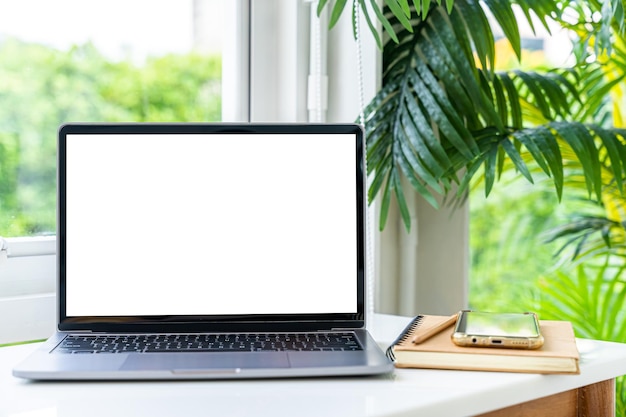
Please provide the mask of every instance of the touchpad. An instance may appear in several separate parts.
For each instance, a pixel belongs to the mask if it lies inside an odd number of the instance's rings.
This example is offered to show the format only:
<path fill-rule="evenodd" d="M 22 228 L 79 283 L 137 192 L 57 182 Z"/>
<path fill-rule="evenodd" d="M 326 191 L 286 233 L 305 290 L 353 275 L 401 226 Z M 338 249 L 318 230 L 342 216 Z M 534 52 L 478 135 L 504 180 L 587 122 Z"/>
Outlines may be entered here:
<path fill-rule="evenodd" d="M 286 352 L 234 352 L 216 353 L 212 352 L 200 353 L 192 353 L 182 352 L 180 353 L 146 353 L 130 355 L 120 369 L 125 370 L 201 370 L 224 369 L 267 368 L 286 368 L 290 366 Z"/>

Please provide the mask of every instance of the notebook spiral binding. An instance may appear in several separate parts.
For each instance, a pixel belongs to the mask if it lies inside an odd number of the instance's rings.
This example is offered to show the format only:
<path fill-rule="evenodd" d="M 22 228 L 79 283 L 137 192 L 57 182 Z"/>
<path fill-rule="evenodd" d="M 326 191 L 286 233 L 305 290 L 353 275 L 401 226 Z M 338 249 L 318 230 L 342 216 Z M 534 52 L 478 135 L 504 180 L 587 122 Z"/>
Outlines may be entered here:
<path fill-rule="evenodd" d="M 411 332 L 417 328 L 421 323 L 424 317 L 423 315 L 417 315 L 405 328 L 400 334 L 396 340 L 388 347 L 386 351 L 386 355 L 391 361 L 395 361 L 395 356 L 393 352 L 393 347 L 402 342 L 404 342 Z"/>

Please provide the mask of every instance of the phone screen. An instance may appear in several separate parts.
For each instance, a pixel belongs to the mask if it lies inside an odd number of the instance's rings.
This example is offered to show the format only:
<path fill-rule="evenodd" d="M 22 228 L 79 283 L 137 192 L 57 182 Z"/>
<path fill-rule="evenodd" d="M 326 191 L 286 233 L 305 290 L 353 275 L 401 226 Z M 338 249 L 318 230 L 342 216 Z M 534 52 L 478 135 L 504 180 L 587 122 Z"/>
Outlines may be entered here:
<path fill-rule="evenodd" d="M 537 337 L 539 334 L 539 330 L 535 315 L 531 314 L 503 313 L 465 312 L 462 316 L 458 330 L 467 334 L 478 335 L 502 336 L 515 337 Z"/>

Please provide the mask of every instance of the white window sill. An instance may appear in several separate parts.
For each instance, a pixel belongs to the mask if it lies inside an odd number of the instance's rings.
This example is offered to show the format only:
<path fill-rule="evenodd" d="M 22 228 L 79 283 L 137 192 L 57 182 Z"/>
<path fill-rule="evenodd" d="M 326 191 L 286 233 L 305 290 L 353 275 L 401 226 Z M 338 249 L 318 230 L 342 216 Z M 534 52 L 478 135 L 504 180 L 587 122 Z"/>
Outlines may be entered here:
<path fill-rule="evenodd" d="M 54 330 L 56 313 L 55 304 L 56 278 L 56 237 L 36 237 L 34 238 L 7 238 L 8 258 L 0 264 L 0 344 L 29 340 L 35 340 L 49 337 Z"/>

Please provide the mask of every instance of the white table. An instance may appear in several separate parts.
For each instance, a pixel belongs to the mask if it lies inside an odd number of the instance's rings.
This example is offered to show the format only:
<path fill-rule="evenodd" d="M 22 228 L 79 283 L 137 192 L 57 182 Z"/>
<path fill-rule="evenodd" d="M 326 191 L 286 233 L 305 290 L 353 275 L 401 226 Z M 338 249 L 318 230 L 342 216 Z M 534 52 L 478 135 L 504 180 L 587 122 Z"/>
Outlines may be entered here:
<path fill-rule="evenodd" d="M 626 344 L 579 340 L 581 355 L 581 375 L 550 375 L 404 369 L 398 369 L 392 374 L 378 377 L 260 380 L 174 382 L 31 382 L 11 376 L 11 368 L 34 349 L 35 344 L 0 348 L 0 416 L 25 417 L 64 416 L 152 416 L 314 416 L 441 416 L 450 417 L 483 414 L 512 416 L 519 415 L 571 415 L 571 407 L 589 408 L 599 415 L 611 415 L 611 391 L 613 378 L 626 373 Z M 403 329 L 410 318 L 382 315 L 376 315 L 371 327 L 374 336 L 385 348 Z M 511 406 L 515 407 L 493 414 L 489 412 Z M 538 407 L 540 412 L 532 414 L 528 411 Z"/>

